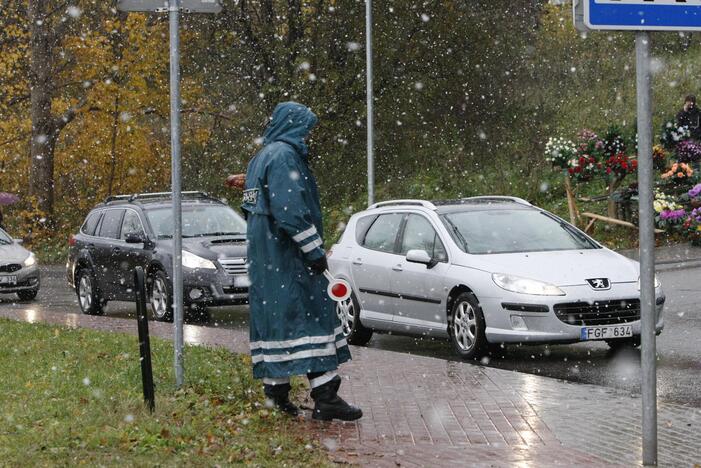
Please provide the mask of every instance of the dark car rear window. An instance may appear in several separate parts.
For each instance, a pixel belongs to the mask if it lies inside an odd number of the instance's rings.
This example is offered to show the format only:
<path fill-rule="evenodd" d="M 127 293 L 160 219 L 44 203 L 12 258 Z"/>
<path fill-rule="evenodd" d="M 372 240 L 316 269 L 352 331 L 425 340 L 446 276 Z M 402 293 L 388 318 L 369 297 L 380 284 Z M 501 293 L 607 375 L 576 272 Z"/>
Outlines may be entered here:
<path fill-rule="evenodd" d="M 81 228 L 81 232 L 87 235 L 91 235 L 91 236 L 95 234 L 95 230 L 98 224 L 100 217 L 101 213 L 100 211 L 96 211 L 89 214 Z"/>
<path fill-rule="evenodd" d="M 107 210 L 104 215 L 103 220 L 100 226 L 100 237 L 107 238 L 118 239 L 119 237 L 123 216 L 125 210 L 121 209 L 117 209 L 113 210 Z"/>

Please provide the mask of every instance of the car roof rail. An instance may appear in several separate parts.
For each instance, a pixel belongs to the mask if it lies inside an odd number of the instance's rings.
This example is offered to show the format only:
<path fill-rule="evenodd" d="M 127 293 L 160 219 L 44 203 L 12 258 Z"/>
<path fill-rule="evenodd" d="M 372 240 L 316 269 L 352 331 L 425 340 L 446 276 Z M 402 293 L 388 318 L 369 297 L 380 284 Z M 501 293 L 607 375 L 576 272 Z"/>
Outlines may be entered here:
<path fill-rule="evenodd" d="M 174 192 L 154 192 L 152 193 L 143 193 L 127 194 L 110 196 L 105 199 L 104 204 L 110 204 L 108 203 L 119 201 L 131 203 L 132 202 L 152 200 L 166 198 L 170 198 Z M 205 192 L 197 191 L 185 191 L 180 193 L 183 199 L 204 199 L 221 202 L 219 200 L 212 197 Z"/>
<path fill-rule="evenodd" d="M 424 200 L 410 199 L 401 199 L 399 200 L 392 200 L 379 202 L 372 205 L 367 209 L 372 209 L 390 206 L 421 206 L 433 210 L 437 210 L 436 206 L 432 203 L 428 201 Z"/>
<path fill-rule="evenodd" d="M 498 202 L 512 202 L 520 204 L 527 206 L 533 206 L 532 204 L 522 198 L 510 196 L 490 195 L 485 196 L 478 196 L 463 198 L 460 200 L 466 200 L 464 201 L 473 200 L 493 201 Z"/>

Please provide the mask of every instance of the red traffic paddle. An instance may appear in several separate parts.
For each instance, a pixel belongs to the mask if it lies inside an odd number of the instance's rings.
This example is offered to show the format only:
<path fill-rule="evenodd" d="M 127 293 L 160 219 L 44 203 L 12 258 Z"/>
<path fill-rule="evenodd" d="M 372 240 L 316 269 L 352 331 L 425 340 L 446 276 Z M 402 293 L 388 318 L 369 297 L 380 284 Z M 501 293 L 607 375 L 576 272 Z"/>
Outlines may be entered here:
<path fill-rule="evenodd" d="M 351 288 L 348 282 L 344 280 L 334 278 L 328 270 L 324 271 L 324 276 L 328 279 L 329 283 L 327 290 L 329 297 L 333 300 L 337 302 L 341 302 L 345 301 L 350 298 L 351 294 Z"/>

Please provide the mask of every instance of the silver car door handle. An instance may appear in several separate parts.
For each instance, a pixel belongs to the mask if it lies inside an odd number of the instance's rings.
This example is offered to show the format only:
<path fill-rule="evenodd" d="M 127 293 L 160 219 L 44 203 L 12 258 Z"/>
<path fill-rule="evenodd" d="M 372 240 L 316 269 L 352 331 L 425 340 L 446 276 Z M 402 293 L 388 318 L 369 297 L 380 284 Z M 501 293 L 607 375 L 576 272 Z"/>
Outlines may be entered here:
<path fill-rule="evenodd" d="M 358 258 L 352 261 L 354 262 L 351 262 L 355 265 L 362 265 L 363 263 L 361 258 Z"/>
<path fill-rule="evenodd" d="M 399 272 L 403 271 L 401 264 L 398 264 L 394 266 L 393 265 L 392 270 Z"/>

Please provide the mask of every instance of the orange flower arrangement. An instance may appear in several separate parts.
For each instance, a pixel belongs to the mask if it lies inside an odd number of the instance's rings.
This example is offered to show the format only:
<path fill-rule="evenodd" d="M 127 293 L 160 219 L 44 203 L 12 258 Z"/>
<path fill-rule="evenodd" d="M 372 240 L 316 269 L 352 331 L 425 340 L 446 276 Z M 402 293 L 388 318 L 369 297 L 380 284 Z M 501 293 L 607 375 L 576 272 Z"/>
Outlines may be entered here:
<path fill-rule="evenodd" d="M 688 164 L 684 163 L 674 163 L 670 169 L 670 170 L 661 175 L 661 178 L 664 179 L 674 178 L 679 179 L 687 178 L 692 176 L 694 171 Z"/>

